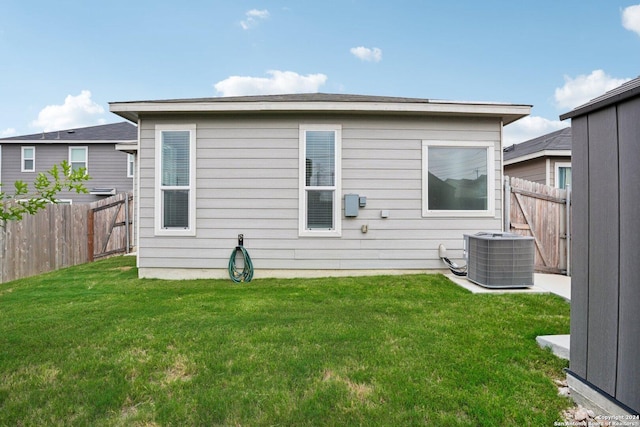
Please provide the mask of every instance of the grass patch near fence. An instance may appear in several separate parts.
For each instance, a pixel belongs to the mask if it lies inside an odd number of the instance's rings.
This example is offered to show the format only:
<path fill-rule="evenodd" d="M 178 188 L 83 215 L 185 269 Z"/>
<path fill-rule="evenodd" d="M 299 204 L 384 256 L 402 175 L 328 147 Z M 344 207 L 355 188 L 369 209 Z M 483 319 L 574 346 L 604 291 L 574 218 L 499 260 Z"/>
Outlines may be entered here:
<path fill-rule="evenodd" d="M 562 378 L 566 363 L 536 345 L 536 335 L 569 333 L 569 304 L 551 295 L 472 295 L 439 275 L 420 275 L 281 280 L 265 279 L 239 285 L 225 280 L 167 281 L 138 279 L 133 257 L 119 257 L 0 285 L 0 425 L 75 425 L 116 426 L 207 425 L 211 426 L 310 425 L 337 426 L 349 425 L 548 426 L 560 419 L 560 411 L 571 403 L 558 395 L 552 378 Z"/>

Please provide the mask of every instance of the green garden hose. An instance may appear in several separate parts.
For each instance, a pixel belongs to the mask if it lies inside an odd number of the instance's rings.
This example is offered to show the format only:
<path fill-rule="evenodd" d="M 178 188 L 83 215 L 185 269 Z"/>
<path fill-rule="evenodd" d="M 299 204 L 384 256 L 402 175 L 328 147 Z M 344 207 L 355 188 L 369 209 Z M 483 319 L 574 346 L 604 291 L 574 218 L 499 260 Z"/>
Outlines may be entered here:
<path fill-rule="evenodd" d="M 231 280 L 237 283 L 244 282 L 250 282 L 253 276 L 254 269 L 252 264 L 251 259 L 246 249 L 242 246 L 238 245 L 233 251 L 230 257 L 228 269 Z M 236 262 L 238 252 L 242 253 L 243 261 L 243 266 L 241 270 L 237 269 Z"/>

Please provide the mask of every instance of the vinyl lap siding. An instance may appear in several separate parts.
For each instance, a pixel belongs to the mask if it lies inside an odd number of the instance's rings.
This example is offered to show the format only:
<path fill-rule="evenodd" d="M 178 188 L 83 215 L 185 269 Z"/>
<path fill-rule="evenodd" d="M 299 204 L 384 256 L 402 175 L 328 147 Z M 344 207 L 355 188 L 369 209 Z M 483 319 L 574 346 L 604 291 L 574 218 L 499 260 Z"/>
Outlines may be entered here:
<path fill-rule="evenodd" d="M 59 164 L 64 160 L 69 160 L 69 144 L 63 143 L 33 144 L 30 140 L 22 144 L 13 143 L 9 144 L 2 144 L 2 163 L 1 168 L 2 174 L 1 179 L 3 183 L 12 184 L 17 180 L 23 180 L 31 186 L 38 173 L 50 170 L 55 164 Z M 116 188 L 118 192 L 127 192 L 133 190 L 133 178 L 127 178 L 127 153 L 116 151 L 114 144 L 81 143 L 70 146 L 88 146 L 88 172 L 92 179 L 84 183 L 87 189 L 96 188 Z M 22 145 L 36 147 L 36 172 L 21 172 L 21 149 Z M 74 203 L 89 203 L 105 197 L 64 191 L 56 196 L 60 199 L 72 199 Z"/>
<path fill-rule="evenodd" d="M 545 185 L 549 185 L 547 182 L 547 162 L 545 157 L 538 158 L 518 163 L 505 166 L 505 175 L 516 177 Z"/>
<path fill-rule="evenodd" d="M 438 244 L 445 243 L 452 257 L 461 257 L 462 234 L 488 229 L 499 230 L 501 225 L 500 192 L 500 123 L 496 120 L 433 118 L 326 117 L 302 116 L 223 118 L 195 117 L 191 120 L 166 118 L 143 119 L 141 124 L 140 177 L 140 232 L 139 267 L 146 268 L 226 269 L 230 253 L 237 243 L 237 235 L 243 233 L 258 276 L 261 270 L 427 269 L 444 268 L 438 257 Z M 422 191 L 422 140 L 449 140 L 496 141 L 496 216 L 489 218 L 423 218 L 421 209 Z M 342 128 L 342 194 L 356 193 L 367 197 L 367 206 L 360 209 L 357 218 L 342 218 L 342 237 L 298 237 L 299 124 L 311 124 L 340 124 Z M 197 165 L 196 169 L 197 207 L 197 235 L 193 237 L 154 237 L 154 142 L 156 124 L 179 124 L 197 123 Z M 380 217 L 380 210 L 390 210 L 390 217 L 386 219 Z M 366 234 L 361 232 L 362 225 L 369 226 Z"/>

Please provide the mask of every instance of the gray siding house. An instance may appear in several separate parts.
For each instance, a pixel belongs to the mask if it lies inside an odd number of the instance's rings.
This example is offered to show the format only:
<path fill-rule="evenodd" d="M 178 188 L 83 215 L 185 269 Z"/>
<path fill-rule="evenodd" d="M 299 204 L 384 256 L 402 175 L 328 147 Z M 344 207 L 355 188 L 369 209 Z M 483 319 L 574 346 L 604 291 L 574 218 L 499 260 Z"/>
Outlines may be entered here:
<path fill-rule="evenodd" d="M 558 188 L 565 188 L 571 184 L 571 128 L 569 127 L 517 144 L 512 145 L 504 148 L 504 174 Z"/>
<path fill-rule="evenodd" d="M 316 276 L 421 271 L 445 268 L 438 257 L 438 245 L 444 242 L 453 257 L 462 255 L 463 233 L 502 229 L 502 127 L 529 114 L 529 105 L 437 101 L 421 99 L 315 93 L 309 94 L 124 102 L 110 103 L 110 110 L 139 126 L 138 263 L 140 277 L 170 278 L 228 277 L 227 263 L 241 233 L 254 264 L 256 277 Z"/>
<path fill-rule="evenodd" d="M 52 166 L 66 160 L 74 167 L 85 167 L 92 179 L 85 184 L 91 194 L 78 194 L 74 192 L 61 192 L 57 197 L 62 201 L 73 203 L 89 203 L 113 194 L 132 191 L 135 166 L 135 157 L 132 153 L 136 152 L 138 135 L 136 126 L 128 122 L 110 124 L 41 133 L 0 139 L 0 181 L 6 185 L 12 184 L 17 180 L 25 181 L 31 186 L 38 173 L 50 170 Z"/>
<path fill-rule="evenodd" d="M 575 179 L 573 189 L 572 251 L 573 273 L 572 278 L 570 364 L 568 375 L 569 384 L 577 398 L 586 399 L 614 415 L 640 413 L 640 278 L 637 267 L 640 256 L 640 168 L 640 77 L 625 84 L 560 117 L 563 120 L 571 118 L 573 138 L 573 151 L 572 162 Z M 630 418 L 619 418 L 623 422 Z"/>

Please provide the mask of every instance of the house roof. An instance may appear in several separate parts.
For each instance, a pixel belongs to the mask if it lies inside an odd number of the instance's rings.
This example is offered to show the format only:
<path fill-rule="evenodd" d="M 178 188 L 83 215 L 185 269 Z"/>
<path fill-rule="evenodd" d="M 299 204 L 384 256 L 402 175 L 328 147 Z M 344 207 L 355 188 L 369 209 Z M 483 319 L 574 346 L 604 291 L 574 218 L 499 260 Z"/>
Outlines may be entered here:
<path fill-rule="evenodd" d="M 147 113 L 182 113 L 205 112 L 234 113 L 279 112 L 330 112 L 372 114 L 424 114 L 428 115 L 439 114 L 500 117 L 506 125 L 530 114 L 531 105 L 477 102 L 450 101 L 412 98 L 341 94 L 312 93 L 298 94 L 269 95 L 180 99 L 119 102 L 110 102 L 110 111 L 136 123 L 139 115 Z"/>
<path fill-rule="evenodd" d="M 23 143 L 27 142 L 36 143 L 91 143 L 106 142 L 129 143 L 137 141 L 137 127 L 129 122 L 119 122 L 117 123 L 70 129 L 4 138 L 0 139 L 0 143 Z"/>
<path fill-rule="evenodd" d="M 539 157 L 548 156 L 571 156 L 571 151 L 572 135 L 571 128 L 567 127 L 518 144 L 511 145 L 503 149 L 503 157 L 505 165 L 511 164 Z"/>
<path fill-rule="evenodd" d="M 578 107 L 567 113 L 560 115 L 560 120 L 581 116 L 606 107 L 613 104 L 618 103 L 630 98 L 640 96 L 640 76 L 627 82 L 616 88 L 611 90 L 600 96 L 593 99 L 585 104 Z"/>

